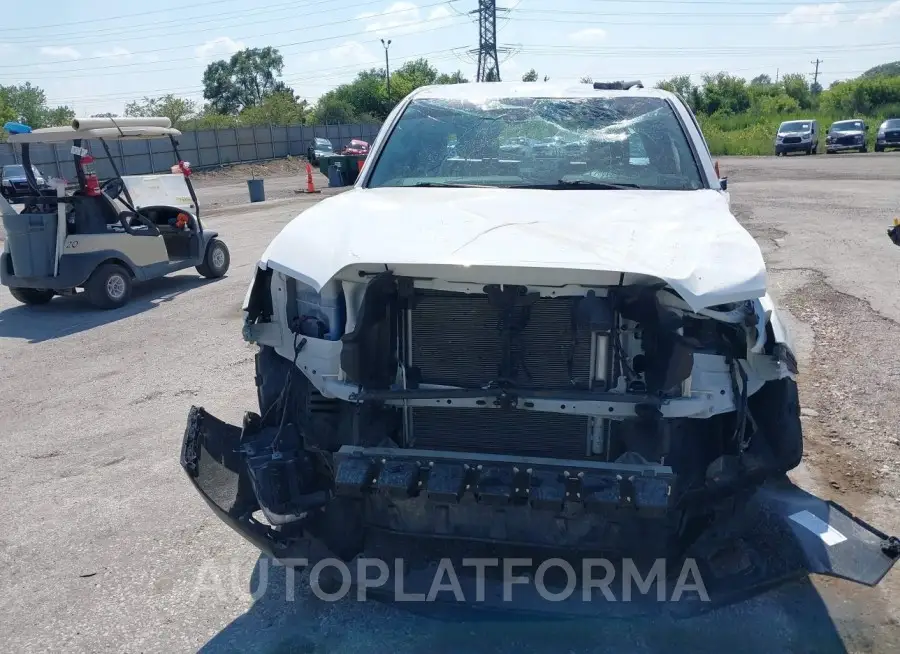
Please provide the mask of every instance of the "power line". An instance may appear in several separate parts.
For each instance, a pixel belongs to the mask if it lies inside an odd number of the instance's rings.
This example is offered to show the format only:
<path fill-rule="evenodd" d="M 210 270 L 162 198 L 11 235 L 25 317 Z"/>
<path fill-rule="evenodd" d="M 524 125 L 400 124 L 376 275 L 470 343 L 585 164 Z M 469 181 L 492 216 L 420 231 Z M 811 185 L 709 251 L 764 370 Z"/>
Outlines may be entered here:
<path fill-rule="evenodd" d="M 168 25 L 179 26 L 190 25 L 184 30 L 164 31 L 165 38 L 182 34 L 195 34 L 205 32 L 222 32 L 224 28 L 266 24 L 280 21 L 271 17 L 272 10 L 287 10 L 296 16 L 297 6 L 296 2 L 282 2 L 274 4 L 255 7 L 256 11 L 266 10 L 267 19 L 252 21 L 246 21 L 246 11 L 222 13 L 204 20 L 187 19 L 183 18 L 149 24 L 142 29 L 135 28 L 129 29 L 128 35 L 129 39 L 149 33 L 155 32 Z M 81 30 L 65 34 L 41 35 L 16 38 L 3 37 L 4 44 L 21 45 L 32 43 L 47 44 L 48 38 L 57 39 L 66 39 L 69 46 L 84 43 L 96 44 L 98 39 L 119 35 L 123 30 L 119 27 L 110 27 L 93 30 L 89 33 Z M 331 9 L 312 11 L 304 11 L 304 17 L 364 7 L 382 3 L 382 0 L 369 0 L 335 8 L 333 0 L 320 0 L 302 6 L 305 8 L 331 4 Z M 215 22 L 213 27 L 198 29 L 196 26 Z M 221 23 L 222 19 L 229 20 L 238 20 L 236 24 Z M 353 20 L 371 19 L 371 16 L 353 18 Z M 236 38 L 252 38 L 250 35 Z"/>
<path fill-rule="evenodd" d="M 287 85 L 293 87 L 297 85 L 312 82 L 326 82 L 338 79 L 344 79 L 347 75 L 363 70 L 368 66 L 374 66 L 381 62 L 377 58 L 353 64 L 316 69 L 306 69 L 305 74 L 298 77 L 285 77 L 282 81 Z M 399 58 L 400 65 L 414 59 L 426 57 L 431 61 L 447 61 L 455 59 L 453 52 L 456 48 L 445 49 L 420 52 Z M 94 94 L 83 96 L 69 97 L 65 100 L 52 98 L 48 100 L 48 104 L 64 104 L 75 101 L 110 98 L 115 99 L 134 98 L 135 94 L 129 93 L 117 92 L 104 94 Z M 139 95 L 150 97 L 172 93 L 198 94 L 203 92 L 203 85 L 186 86 L 144 90 Z M 309 96 L 297 95 L 301 99 L 309 100 L 314 99 Z M 318 74 L 320 71 L 326 74 Z"/>
<path fill-rule="evenodd" d="M 270 46 L 278 49 L 331 41 L 366 34 L 371 34 L 372 30 L 359 30 L 354 32 L 308 40 L 277 44 Z M 94 71 L 99 69 L 122 68 L 133 66 L 146 66 L 146 62 L 132 62 L 134 63 L 93 66 L 68 69 L 60 72 L 60 77 L 68 77 L 70 72 L 87 71 Z M 304 31 L 314 28 L 342 24 L 358 19 L 351 19 L 307 27 L 300 30 L 288 30 L 260 36 L 269 36 L 297 31 Z M 171 47 L 149 50 L 131 52 L 132 55 L 145 54 L 167 51 L 171 51 Z M 459 25 L 463 23 L 449 23 L 445 25 L 425 30 L 416 30 L 417 34 Z M 447 22 L 449 17 L 438 17 L 419 21 L 419 24 L 426 23 Z M 17 73 L 26 65 L 2 65 L 0 69 L 16 69 Z M 57 61 L 30 65 L 35 66 L 43 66 L 55 63 L 74 63 L 71 61 Z M 184 58 L 174 58 L 160 61 L 165 63 L 172 62 L 180 62 L 184 65 Z M 78 61 L 82 61 L 94 59 L 105 59 L 106 57 L 97 56 L 79 59 Z M 377 37 L 363 42 L 371 42 L 378 41 Z M 442 1 L 433 5 L 443 4 Z"/>
<path fill-rule="evenodd" d="M 97 17 L 78 21 L 67 21 L 63 23 L 31 25 L 16 25 L 12 27 L 0 29 L 0 33 L 11 31 L 17 32 L 21 30 L 35 29 L 39 29 L 43 30 L 47 28 L 76 25 L 97 24 Z M 158 13 L 162 10 L 158 8 L 157 9 L 136 13 L 113 16 L 104 15 L 103 20 L 118 20 L 141 16 L 153 15 Z M 214 5 L 225 4 L 235 0 L 209 0 L 205 2 L 192 3 L 192 7 L 196 7 Z M 180 7 L 171 7 L 172 10 L 180 10 Z"/>
<path fill-rule="evenodd" d="M 307 31 L 324 27 L 328 27 L 350 23 L 363 19 L 368 19 L 372 17 L 356 17 L 288 30 L 284 30 L 263 34 L 235 36 L 233 40 L 274 36 L 300 31 Z M 312 43 L 361 34 L 369 34 L 372 30 L 363 30 L 349 34 L 335 37 L 327 37 L 274 46 L 272 47 L 285 47 L 293 45 Z M 72 63 L 72 60 L 57 60 L 31 64 L 11 64 L 0 66 L 0 68 L 11 68 L 20 69 L 27 66 L 40 66 Z M 144 54 L 150 54 L 160 52 L 171 52 L 171 47 L 133 51 L 131 55 Z M 446 16 L 429 19 L 424 19 L 418 23 L 423 23 L 443 21 L 447 20 Z M 446 0 L 423 5 L 419 8 L 426 8 L 446 4 Z M 87 61 L 107 58 L 103 56 L 82 57 L 77 61 Z M 177 61 L 180 59 L 173 59 L 170 61 Z"/>
<path fill-rule="evenodd" d="M 752 57 L 767 58 L 814 54 L 823 50 L 836 53 L 878 51 L 900 48 L 898 42 L 877 42 L 855 46 L 787 46 L 771 47 L 763 45 L 757 46 L 707 46 L 672 48 L 632 47 L 625 51 L 619 48 L 574 46 L 548 44 L 516 45 L 518 51 L 536 55 L 552 55 L 559 53 L 577 57 L 593 56 L 602 57 L 625 57 L 632 58 L 666 56 L 726 56 L 738 58 Z M 76 69 L 71 69 L 61 73 L 46 74 L 42 73 L 28 74 L 31 80 L 79 79 L 123 74 L 118 68 L 142 64 L 132 63 Z M 145 66 L 145 72 L 152 73 L 183 70 L 184 66 L 160 68 L 150 68 Z M 424 30 L 418 33 L 432 32 L 463 24 L 457 23 L 453 25 L 440 26 Z M 370 39 L 362 43 L 375 42 L 379 39 Z M 305 50 L 292 54 L 298 54 L 315 50 Z M 85 70 L 84 74 L 71 74 Z M 183 61 L 177 58 L 170 61 Z M 361 64 L 352 64 L 351 68 Z"/>

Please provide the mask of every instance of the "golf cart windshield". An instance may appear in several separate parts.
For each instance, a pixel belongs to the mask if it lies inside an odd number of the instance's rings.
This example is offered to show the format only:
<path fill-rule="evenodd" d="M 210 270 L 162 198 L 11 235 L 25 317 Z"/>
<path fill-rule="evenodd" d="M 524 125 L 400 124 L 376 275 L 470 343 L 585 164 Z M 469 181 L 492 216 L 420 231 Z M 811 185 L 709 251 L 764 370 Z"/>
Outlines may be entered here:
<path fill-rule="evenodd" d="M 527 97 L 493 98 L 477 102 L 444 98 L 414 100 L 403 113 L 380 155 L 369 182 L 369 187 L 472 185 L 499 187 L 584 188 L 629 188 L 679 190 L 701 189 L 705 186 L 696 160 L 675 112 L 664 98 L 628 97 L 556 98 Z"/>

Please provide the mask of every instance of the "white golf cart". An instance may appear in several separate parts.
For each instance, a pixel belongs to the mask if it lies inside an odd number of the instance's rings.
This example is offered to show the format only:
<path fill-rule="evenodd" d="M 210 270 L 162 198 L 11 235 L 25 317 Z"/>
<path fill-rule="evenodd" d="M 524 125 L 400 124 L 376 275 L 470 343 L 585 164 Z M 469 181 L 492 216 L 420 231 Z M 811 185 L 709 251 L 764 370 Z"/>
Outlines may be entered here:
<path fill-rule="evenodd" d="M 0 262 L 0 280 L 18 301 L 31 305 L 48 303 L 55 295 L 73 294 L 81 287 L 94 307 L 106 309 L 118 308 L 128 302 L 134 281 L 144 281 L 194 266 L 207 279 L 224 276 L 231 260 L 226 244 L 216 238 L 218 233 L 202 228 L 196 194 L 191 183 L 189 165 L 181 160 L 176 137 L 180 135 L 167 118 L 75 119 L 71 126 L 31 130 L 27 126 L 7 124 L 8 142 L 21 145 L 21 157 L 32 193 L 22 198 L 25 207 L 17 213 L 5 199 L 0 198 L 6 239 Z M 176 162 L 171 173 L 122 176 L 110 151 L 107 141 L 170 138 Z M 59 181 L 53 188 L 42 187 L 33 179 L 30 151 L 31 144 L 56 144 L 71 141 L 77 182 L 68 186 Z M 89 139 L 101 143 L 115 175 L 101 183 L 93 170 L 93 157 L 86 147 Z"/>

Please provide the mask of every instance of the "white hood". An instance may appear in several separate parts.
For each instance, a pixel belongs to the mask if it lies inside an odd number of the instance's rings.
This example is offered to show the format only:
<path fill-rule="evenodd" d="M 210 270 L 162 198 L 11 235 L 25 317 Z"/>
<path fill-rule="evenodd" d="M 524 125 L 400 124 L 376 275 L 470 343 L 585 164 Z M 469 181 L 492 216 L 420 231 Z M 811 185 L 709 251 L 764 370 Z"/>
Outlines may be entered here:
<path fill-rule="evenodd" d="M 717 191 L 546 190 L 458 188 L 355 188 L 312 206 L 289 223 L 267 248 L 261 260 L 319 289 L 344 268 L 354 264 L 492 266 L 615 272 L 646 275 L 665 281 L 695 310 L 719 304 L 762 297 L 766 290 L 766 269 L 758 244 L 731 214 L 725 197 Z"/>

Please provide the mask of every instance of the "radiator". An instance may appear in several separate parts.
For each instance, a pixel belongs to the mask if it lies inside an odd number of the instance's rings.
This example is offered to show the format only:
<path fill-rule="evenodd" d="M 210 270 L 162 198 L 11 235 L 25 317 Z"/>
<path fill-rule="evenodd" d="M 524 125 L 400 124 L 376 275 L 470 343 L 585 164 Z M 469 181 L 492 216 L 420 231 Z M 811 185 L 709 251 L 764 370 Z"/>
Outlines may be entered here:
<path fill-rule="evenodd" d="M 498 328 L 499 314 L 489 304 L 487 295 L 418 290 L 419 299 L 411 313 L 408 332 L 410 364 L 417 369 L 422 383 L 481 388 L 497 378 L 502 358 L 502 336 Z M 580 458 L 585 456 L 589 442 L 590 418 L 532 411 L 467 408 L 428 408 L 411 409 L 408 440 L 413 447 L 514 455 Z M 573 309 L 576 298 L 541 298 L 532 306 L 529 319 L 521 334 L 522 362 L 515 386 L 555 390 L 589 387 L 591 373 L 591 340 L 589 334 L 577 334 L 573 328 Z"/>
<path fill-rule="evenodd" d="M 497 377 L 502 355 L 502 338 L 498 327 L 499 313 L 490 306 L 486 295 L 430 291 L 423 291 L 416 307 L 411 313 L 411 364 L 419 369 L 422 382 L 470 387 L 482 387 Z M 532 307 L 529 321 L 522 334 L 524 368 L 528 374 L 520 373 L 516 386 L 551 390 L 562 390 L 576 387 L 587 388 L 590 381 L 591 345 L 589 334 L 580 335 L 574 332 L 572 315 L 576 298 L 541 298 Z"/>

